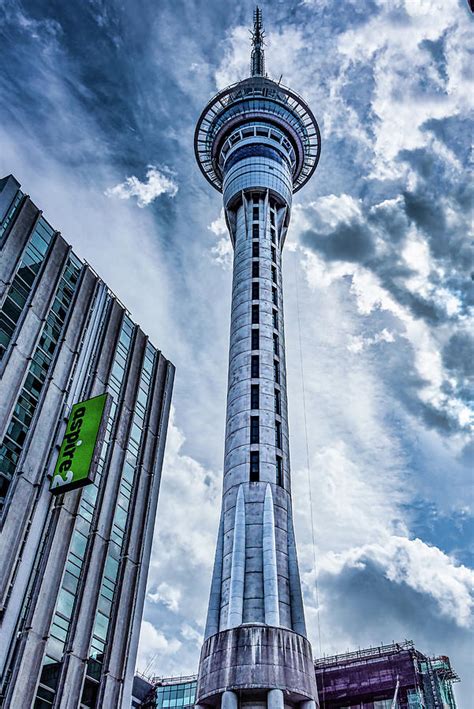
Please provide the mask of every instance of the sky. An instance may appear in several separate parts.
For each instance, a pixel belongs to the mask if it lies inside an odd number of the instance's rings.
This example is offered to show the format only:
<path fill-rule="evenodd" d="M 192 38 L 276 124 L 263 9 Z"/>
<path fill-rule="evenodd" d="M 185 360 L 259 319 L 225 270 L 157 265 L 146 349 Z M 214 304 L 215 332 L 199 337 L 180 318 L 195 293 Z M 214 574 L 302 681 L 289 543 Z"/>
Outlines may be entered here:
<path fill-rule="evenodd" d="M 471 138 L 473 81 L 472 16 L 464 0 L 276 0 L 263 3 L 268 74 L 305 97 L 322 129 L 322 155 L 314 177 L 296 196 L 284 256 L 285 314 L 294 513 L 308 629 L 315 655 L 330 654 L 410 638 L 423 653 L 449 655 L 463 682 L 455 687 L 460 707 L 468 707 L 474 693 L 472 670 L 473 513 L 472 502 L 473 287 Z M 221 210 L 221 197 L 203 178 L 194 160 L 193 131 L 203 106 L 219 89 L 248 76 L 252 2 L 212 0 L 84 0 L 80 2 L 0 0 L 0 174 L 13 173 L 47 218 L 106 281 L 156 345 L 176 366 L 176 378 L 138 659 L 139 671 L 160 676 L 196 673 L 204 626 L 221 499 L 232 253 Z"/>

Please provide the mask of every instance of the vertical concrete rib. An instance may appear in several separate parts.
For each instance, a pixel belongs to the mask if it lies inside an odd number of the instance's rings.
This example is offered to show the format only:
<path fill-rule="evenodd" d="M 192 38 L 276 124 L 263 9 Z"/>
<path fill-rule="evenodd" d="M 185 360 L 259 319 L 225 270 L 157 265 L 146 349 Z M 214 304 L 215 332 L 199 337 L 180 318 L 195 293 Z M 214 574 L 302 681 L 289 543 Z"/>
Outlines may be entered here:
<path fill-rule="evenodd" d="M 227 628 L 235 627 L 242 624 L 245 569 L 245 504 L 243 488 L 241 485 L 238 490 L 235 512 L 234 534 L 230 588 L 228 618 Z"/>
<path fill-rule="evenodd" d="M 296 546 L 291 509 L 289 509 L 288 522 L 288 557 L 289 579 L 291 606 L 292 622 L 292 626 L 295 631 L 300 634 L 306 636 L 306 628 L 304 610 L 297 555 L 297 551 Z"/>
<path fill-rule="evenodd" d="M 221 598 L 221 585 L 222 575 L 223 553 L 223 515 L 221 515 L 221 521 L 220 521 L 214 566 L 210 594 L 209 606 L 204 637 L 206 638 L 218 632 L 219 630 L 219 625 Z"/>
<path fill-rule="evenodd" d="M 276 553 L 274 511 L 272 490 L 269 483 L 266 488 L 264 503 L 263 522 L 263 561 L 264 593 L 265 623 L 277 627 L 280 623 L 279 608 L 277 564 Z"/>

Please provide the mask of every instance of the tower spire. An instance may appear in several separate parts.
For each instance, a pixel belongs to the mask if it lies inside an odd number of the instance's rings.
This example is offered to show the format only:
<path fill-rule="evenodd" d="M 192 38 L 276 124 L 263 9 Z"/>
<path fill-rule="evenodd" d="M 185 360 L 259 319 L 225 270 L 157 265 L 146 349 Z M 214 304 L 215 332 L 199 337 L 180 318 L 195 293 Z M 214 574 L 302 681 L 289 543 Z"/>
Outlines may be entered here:
<path fill-rule="evenodd" d="M 262 21 L 262 10 L 257 6 L 254 12 L 254 24 L 252 34 L 252 42 L 251 63 L 250 67 L 252 76 L 263 76 L 265 75 L 264 42 L 264 33 Z"/>

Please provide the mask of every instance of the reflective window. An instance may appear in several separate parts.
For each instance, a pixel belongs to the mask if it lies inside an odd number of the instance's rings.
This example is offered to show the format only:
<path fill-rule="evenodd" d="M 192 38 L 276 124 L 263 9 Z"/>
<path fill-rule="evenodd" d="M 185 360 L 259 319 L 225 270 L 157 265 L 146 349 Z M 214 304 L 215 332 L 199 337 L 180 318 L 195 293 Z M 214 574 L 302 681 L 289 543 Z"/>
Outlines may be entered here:
<path fill-rule="evenodd" d="M 11 285 L 7 293 L 0 311 L 0 360 L 1 360 L 10 342 L 26 302 L 41 266 L 54 232 L 47 222 L 41 217 L 38 221 L 34 230 L 25 248 Z M 2 233 L 0 228 L 0 239 Z"/>

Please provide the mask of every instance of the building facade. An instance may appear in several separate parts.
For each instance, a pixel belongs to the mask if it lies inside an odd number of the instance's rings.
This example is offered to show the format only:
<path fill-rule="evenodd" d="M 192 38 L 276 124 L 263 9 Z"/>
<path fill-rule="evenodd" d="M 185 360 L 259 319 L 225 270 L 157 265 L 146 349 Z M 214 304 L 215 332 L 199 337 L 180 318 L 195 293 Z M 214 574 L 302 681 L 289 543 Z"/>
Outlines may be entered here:
<path fill-rule="evenodd" d="M 174 373 L 174 368 L 132 320 L 126 310 L 91 267 L 76 256 L 58 231 L 50 225 L 11 175 L 0 182 L 0 559 L 1 707 L 129 707 L 159 488 Z M 72 405 L 107 392 L 109 404 L 105 417 L 93 481 L 79 489 L 52 495 L 51 478 Z"/>
<path fill-rule="evenodd" d="M 448 657 L 442 656 L 431 658 L 423 654 L 415 648 L 412 641 L 372 648 L 320 659 L 315 661 L 315 669 L 321 706 L 331 709 L 456 709 L 452 683 L 460 680 L 452 668 Z"/>
<path fill-rule="evenodd" d="M 307 104 L 292 91 L 272 81 L 265 75 L 261 11 L 255 10 L 250 77 L 220 92 L 210 101 L 199 118 L 195 134 L 195 154 L 202 172 L 212 186 L 222 193 L 227 224 L 234 249 L 230 346 L 222 507 L 204 641 L 199 667 L 196 703 L 227 708 L 265 706 L 275 709 L 302 704 L 312 708 L 318 702 L 311 647 L 307 638 L 292 515 L 283 306 L 282 251 L 290 219 L 292 195 L 308 181 L 316 168 L 321 147 L 317 123 Z"/>

